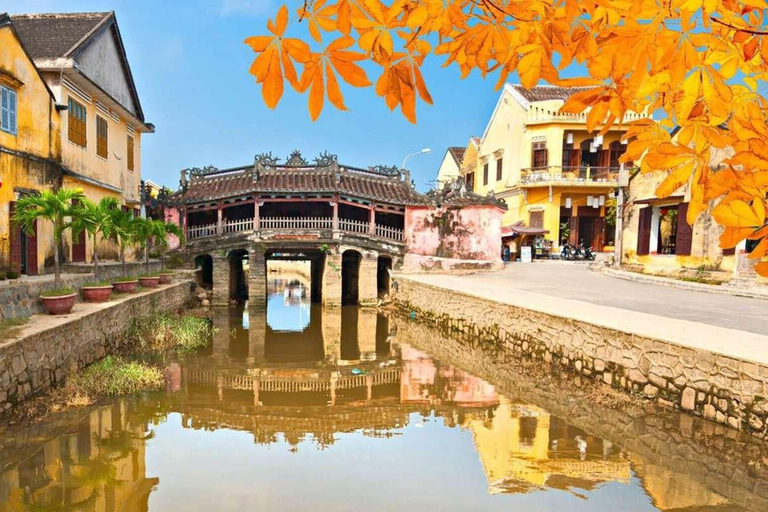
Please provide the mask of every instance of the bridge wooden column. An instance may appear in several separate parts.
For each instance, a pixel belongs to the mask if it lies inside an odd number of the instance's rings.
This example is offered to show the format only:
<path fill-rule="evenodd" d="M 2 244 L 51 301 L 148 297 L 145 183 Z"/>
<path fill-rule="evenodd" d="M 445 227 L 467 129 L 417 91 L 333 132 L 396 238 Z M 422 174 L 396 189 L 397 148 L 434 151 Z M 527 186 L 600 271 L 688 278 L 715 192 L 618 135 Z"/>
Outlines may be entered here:
<path fill-rule="evenodd" d="M 251 250 L 249 253 L 249 308 L 256 309 L 265 309 L 267 302 L 267 271 L 265 254 L 260 250 Z"/>

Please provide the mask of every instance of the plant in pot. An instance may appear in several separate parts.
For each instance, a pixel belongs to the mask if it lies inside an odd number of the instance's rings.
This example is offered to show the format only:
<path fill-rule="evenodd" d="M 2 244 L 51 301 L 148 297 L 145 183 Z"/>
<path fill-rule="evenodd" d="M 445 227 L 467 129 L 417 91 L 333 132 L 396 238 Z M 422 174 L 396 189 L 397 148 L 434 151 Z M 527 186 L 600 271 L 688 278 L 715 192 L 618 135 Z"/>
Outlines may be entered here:
<path fill-rule="evenodd" d="M 170 284 L 172 279 L 173 273 L 166 270 L 166 254 L 169 244 L 168 236 L 172 235 L 178 238 L 179 242 L 182 243 L 184 239 L 183 232 L 179 226 L 170 222 L 164 222 L 162 228 L 162 235 L 155 237 L 155 242 L 158 247 L 161 259 L 160 284 Z"/>
<path fill-rule="evenodd" d="M 144 288 L 156 288 L 160 281 L 160 276 L 156 274 L 144 274 L 139 276 L 138 280 L 140 285 Z"/>
<path fill-rule="evenodd" d="M 75 237 L 84 230 L 91 238 L 93 246 L 93 270 L 95 281 L 86 283 L 82 286 L 83 296 L 87 302 L 105 302 L 111 297 L 113 286 L 109 281 L 99 281 L 99 262 L 96 247 L 99 236 L 103 236 L 109 232 L 111 219 L 109 211 L 120 207 L 117 199 L 113 197 L 105 197 L 98 203 L 85 199 L 76 204 L 72 224 L 72 230 Z"/>
<path fill-rule="evenodd" d="M 17 224 L 27 233 L 32 234 L 34 230 L 35 220 L 47 220 L 53 224 L 54 249 L 54 289 L 40 295 L 44 307 L 50 314 L 65 314 L 72 310 L 77 295 L 73 289 L 62 287 L 60 267 L 59 250 L 64 232 L 71 227 L 71 223 L 66 222 L 66 218 L 71 218 L 74 213 L 74 204 L 84 199 L 82 191 L 78 189 L 61 188 L 55 191 L 44 191 L 39 194 L 32 194 L 21 197 L 16 203 L 13 220 Z"/>
<path fill-rule="evenodd" d="M 142 219 L 137 218 L 129 211 L 124 211 L 119 208 L 112 208 L 108 210 L 108 220 L 105 225 L 103 233 L 105 237 L 114 239 L 117 241 L 122 269 L 122 277 L 113 281 L 114 289 L 117 293 L 130 293 L 136 291 L 138 284 L 138 280 L 134 277 L 127 276 L 127 270 L 125 254 L 126 247 L 136 241 L 139 232 L 138 225 Z"/>

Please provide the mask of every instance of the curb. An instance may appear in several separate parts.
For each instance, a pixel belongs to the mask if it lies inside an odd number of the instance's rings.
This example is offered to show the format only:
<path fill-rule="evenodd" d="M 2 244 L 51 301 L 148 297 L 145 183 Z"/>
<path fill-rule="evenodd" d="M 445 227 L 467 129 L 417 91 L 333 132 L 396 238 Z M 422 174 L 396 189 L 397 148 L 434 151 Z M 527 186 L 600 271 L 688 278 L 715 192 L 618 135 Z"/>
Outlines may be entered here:
<path fill-rule="evenodd" d="M 728 284 L 718 285 L 711 285 L 691 282 L 687 282 L 674 279 L 657 276 L 646 275 L 602 266 L 590 265 L 589 270 L 608 276 L 635 282 L 651 284 L 686 290 L 757 299 L 768 300 L 768 286 L 765 291 L 759 290 L 742 289 L 734 287 L 728 286 Z"/>

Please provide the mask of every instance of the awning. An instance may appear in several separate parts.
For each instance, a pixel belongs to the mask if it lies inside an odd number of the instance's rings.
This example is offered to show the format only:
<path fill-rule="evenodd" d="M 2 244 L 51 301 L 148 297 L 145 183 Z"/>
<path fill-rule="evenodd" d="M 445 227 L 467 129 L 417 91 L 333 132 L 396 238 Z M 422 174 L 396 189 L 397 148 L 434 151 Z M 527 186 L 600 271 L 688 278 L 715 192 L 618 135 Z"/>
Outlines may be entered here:
<path fill-rule="evenodd" d="M 502 238 L 507 237 L 518 236 L 522 236 L 526 235 L 533 236 L 544 235 L 549 233 L 549 231 L 542 228 L 525 226 L 524 221 L 520 221 L 510 227 L 502 228 L 501 234 Z"/>

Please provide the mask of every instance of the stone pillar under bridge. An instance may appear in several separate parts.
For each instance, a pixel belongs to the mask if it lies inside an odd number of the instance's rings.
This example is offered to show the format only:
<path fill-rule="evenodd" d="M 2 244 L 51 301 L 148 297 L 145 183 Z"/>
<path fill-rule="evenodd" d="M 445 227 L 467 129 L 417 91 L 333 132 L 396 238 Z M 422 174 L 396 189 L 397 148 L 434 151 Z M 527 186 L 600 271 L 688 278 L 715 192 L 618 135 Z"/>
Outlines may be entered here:
<path fill-rule="evenodd" d="M 357 332 L 358 346 L 360 353 L 360 359 L 365 360 L 376 360 L 376 341 L 378 313 L 375 309 L 367 308 L 362 308 L 358 310 Z"/>
<path fill-rule="evenodd" d="M 324 352 L 326 362 L 335 363 L 341 358 L 341 335 L 342 323 L 341 308 L 322 309 L 321 320 L 321 324 Z"/>
<path fill-rule="evenodd" d="M 226 256 L 215 255 L 212 259 L 213 263 L 212 275 L 213 287 L 213 295 L 210 303 L 215 306 L 219 305 L 228 305 L 230 298 L 230 262 Z"/>
<path fill-rule="evenodd" d="M 323 266 L 322 289 L 322 303 L 324 307 L 340 307 L 342 303 L 342 256 L 337 250 L 330 250 L 325 253 Z"/>
<path fill-rule="evenodd" d="M 376 306 L 378 299 L 378 288 L 377 284 L 378 268 L 378 254 L 372 251 L 366 251 L 363 255 L 360 265 L 358 287 L 358 301 L 361 306 Z"/>
<path fill-rule="evenodd" d="M 249 281 L 248 285 L 249 291 L 249 309 L 265 309 L 267 304 L 267 271 L 265 253 L 260 249 L 252 249 L 249 253 Z"/>

